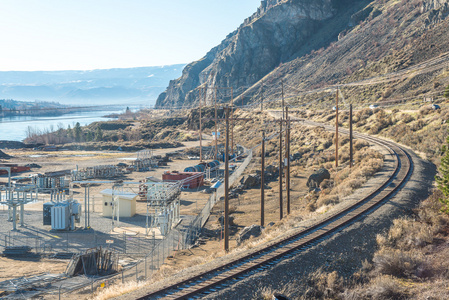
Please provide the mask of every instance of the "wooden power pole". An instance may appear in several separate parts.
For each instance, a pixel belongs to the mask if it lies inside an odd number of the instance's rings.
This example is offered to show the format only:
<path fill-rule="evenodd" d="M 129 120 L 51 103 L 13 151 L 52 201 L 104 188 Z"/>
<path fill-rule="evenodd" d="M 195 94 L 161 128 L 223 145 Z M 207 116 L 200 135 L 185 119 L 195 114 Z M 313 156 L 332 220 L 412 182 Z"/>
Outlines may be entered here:
<path fill-rule="evenodd" d="M 225 153 L 225 201 L 224 206 L 225 204 L 224 215 L 224 250 L 229 252 L 229 106 L 226 106 L 225 110 L 226 116 L 226 130 Z"/>
<path fill-rule="evenodd" d="M 350 164 L 350 168 L 352 168 L 353 164 L 353 113 L 352 104 L 350 104 L 350 111 L 349 122 L 350 144 L 350 161 L 349 159 Z"/>
<path fill-rule="evenodd" d="M 203 159 L 202 152 L 202 108 L 201 95 L 199 98 L 199 117 L 200 135 L 200 161 L 201 163 Z M 204 92 L 205 102 L 206 102 L 207 86 L 203 89 L 201 89 L 205 91 Z"/>
<path fill-rule="evenodd" d="M 218 160 L 218 140 L 217 123 L 217 96 L 217 89 L 218 88 L 214 87 L 214 98 L 215 116 L 215 160 Z"/>
<path fill-rule="evenodd" d="M 285 115 L 286 119 L 286 130 L 285 147 L 286 151 L 285 158 L 285 166 L 286 164 L 285 173 L 286 184 L 287 204 L 287 214 L 290 214 L 290 120 L 288 116 L 288 107 L 286 107 Z"/>
<path fill-rule="evenodd" d="M 336 143 L 335 141 L 336 146 L 335 159 L 335 166 L 338 167 L 338 150 L 339 144 L 338 127 L 338 113 L 339 115 L 338 109 L 339 111 L 338 104 L 338 88 L 337 86 L 336 97 Z"/>
<path fill-rule="evenodd" d="M 232 121 L 231 124 L 231 152 L 233 155 L 234 151 L 234 121 Z M 234 112 L 233 95 L 233 89 L 231 86 L 231 117 L 234 118 Z"/>
<path fill-rule="evenodd" d="M 282 220 L 283 216 L 283 175 L 282 177 L 283 171 L 283 167 L 282 146 L 282 125 L 284 121 L 284 90 L 283 79 L 281 82 L 282 102 L 282 118 L 280 121 L 279 142 L 279 149 L 280 147 L 279 154 L 279 200 L 280 216 L 280 220 Z"/>
<path fill-rule="evenodd" d="M 282 126 L 283 120 L 282 120 L 278 123 L 280 124 L 279 139 L 279 202 L 280 216 L 280 220 L 282 220 L 283 216 L 283 175 L 282 177 L 283 171 L 283 167 L 282 144 Z"/>
<path fill-rule="evenodd" d="M 264 193 L 265 177 L 265 132 L 266 131 L 262 130 L 262 136 L 261 155 L 261 226 L 264 226 L 264 199 L 265 191 Z"/>
<path fill-rule="evenodd" d="M 281 85 L 282 101 L 282 121 L 283 121 L 285 116 L 284 115 L 284 87 L 283 80 L 281 81 Z"/>

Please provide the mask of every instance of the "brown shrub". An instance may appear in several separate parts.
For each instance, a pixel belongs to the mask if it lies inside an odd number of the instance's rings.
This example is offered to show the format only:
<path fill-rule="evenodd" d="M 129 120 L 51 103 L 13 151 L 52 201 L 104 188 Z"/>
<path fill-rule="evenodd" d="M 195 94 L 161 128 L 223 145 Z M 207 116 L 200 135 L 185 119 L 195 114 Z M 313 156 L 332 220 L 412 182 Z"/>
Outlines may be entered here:
<path fill-rule="evenodd" d="M 411 125 L 410 129 L 413 131 L 418 131 L 424 128 L 425 124 L 426 125 L 424 121 L 423 120 L 419 120 L 415 122 Z"/>
<path fill-rule="evenodd" d="M 408 297 L 406 290 L 399 285 L 391 276 L 382 276 L 376 278 L 372 281 L 371 285 L 367 290 L 365 294 L 369 299 L 384 300 L 389 300 L 394 299 L 396 300 L 407 299 Z"/>
<path fill-rule="evenodd" d="M 411 122 L 415 120 L 415 118 L 411 115 L 406 113 L 402 113 L 400 117 L 401 117 L 401 121 L 406 124 Z"/>
<path fill-rule="evenodd" d="M 419 109 L 418 113 L 420 116 L 424 116 L 429 114 L 433 111 L 430 105 L 426 105 L 428 106 L 425 106 Z"/>
<path fill-rule="evenodd" d="M 361 150 L 361 149 L 369 146 L 369 143 L 365 140 L 356 140 L 353 147 L 354 147 L 354 150 Z"/>
<path fill-rule="evenodd" d="M 323 272 L 323 269 L 319 269 L 314 272 L 308 275 L 306 289 L 301 298 L 302 299 L 333 299 L 337 297 L 342 291 L 344 281 L 339 277 L 336 271 L 329 273 Z"/>
<path fill-rule="evenodd" d="M 326 195 L 324 196 L 319 198 L 316 203 L 316 207 L 320 207 L 325 205 L 329 205 L 336 204 L 340 202 L 340 199 L 338 195 Z"/>
<path fill-rule="evenodd" d="M 329 179 L 325 179 L 321 182 L 320 186 L 320 189 L 323 190 L 332 188 L 334 184 L 333 180 Z"/>
<path fill-rule="evenodd" d="M 412 278 L 421 277 L 428 277 L 431 272 L 429 268 L 427 267 L 423 257 L 419 254 L 409 252 L 405 252 L 400 250 L 388 249 L 383 249 L 375 253 L 373 260 L 374 265 L 375 269 L 375 273 L 383 275 L 391 275 L 397 277 Z"/>
<path fill-rule="evenodd" d="M 419 222 L 409 219 L 405 218 L 401 218 L 393 221 L 393 226 L 389 230 L 387 238 L 389 245 L 405 250 L 409 250 L 414 249 L 418 247 L 423 247 L 428 244 L 432 243 L 434 234 L 439 230 L 435 227 L 429 224 Z"/>
<path fill-rule="evenodd" d="M 356 178 L 349 180 L 346 184 L 353 190 L 354 190 L 361 187 L 363 185 L 364 181 L 362 178 Z"/>

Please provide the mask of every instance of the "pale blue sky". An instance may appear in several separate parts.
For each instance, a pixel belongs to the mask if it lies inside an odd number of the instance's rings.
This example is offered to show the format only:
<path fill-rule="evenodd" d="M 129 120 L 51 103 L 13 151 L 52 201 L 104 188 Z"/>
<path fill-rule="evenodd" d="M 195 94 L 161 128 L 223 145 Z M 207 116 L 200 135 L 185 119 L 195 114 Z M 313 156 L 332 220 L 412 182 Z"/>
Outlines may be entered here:
<path fill-rule="evenodd" d="M 248 17 L 257 10 L 261 0 L 39 0 L 0 0 L 0 71 L 19 70 L 81 70 L 165 65 L 190 62 L 201 58 L 209 50 L 220 43 L 228 34 L 234 30 Z"/>

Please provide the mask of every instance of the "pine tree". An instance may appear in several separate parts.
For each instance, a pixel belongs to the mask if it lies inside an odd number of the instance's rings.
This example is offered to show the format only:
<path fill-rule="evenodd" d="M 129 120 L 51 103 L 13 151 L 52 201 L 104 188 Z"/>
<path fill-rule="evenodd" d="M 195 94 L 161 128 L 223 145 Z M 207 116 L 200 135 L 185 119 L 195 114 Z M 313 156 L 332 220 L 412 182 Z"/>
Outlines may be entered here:
<path fill-rule="evenodd" d="M 100 127 L 97 127 L 97 129 L 95 135 L 95 140 L 97 141 L 101 141 L 103 138 L 103 133 Z"/>
<path fill-rule="evenodd" d="M 71 141 L 73 138 L 73 132 L 70 125 L 68 125 L 67 130 L 67 136 Z"/>
<path fill-rule="evenodd" d="M 88 142 L 92 141 L 93 137 L 92 132 L 90 131 L 88 131 L 86 135 L 86 141 Z"/>
<path fill-rule="evenodd" d="M 446 140 L 447 145 L 443 146 L 442 152 L 444 152 L 444 156 L 442 157 L 441 162 L 439 169 L 439 174 L 441 175 L 436 175 L 435 179 L 436 179 L 438 190 L 439 188 L 445 197 L 439 199 L 442 204 L 443 204 L 442 211 L 449 214 L 449 146 L 449 136 Z"/>
<path fill-rule="evenodd" d="M 81 138 L 82 130 L 79 122 L 78 121 L 75 125 L 73 131 L 74 129 L 74 134 L 75 140 L 76 142 L 80 142 Z"/>

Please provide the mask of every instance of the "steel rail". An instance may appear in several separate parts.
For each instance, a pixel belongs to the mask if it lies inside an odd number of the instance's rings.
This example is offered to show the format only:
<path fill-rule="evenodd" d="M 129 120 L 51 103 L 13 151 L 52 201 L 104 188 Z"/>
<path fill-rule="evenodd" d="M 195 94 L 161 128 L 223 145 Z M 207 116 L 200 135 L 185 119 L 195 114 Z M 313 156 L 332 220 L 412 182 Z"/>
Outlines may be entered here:
<path fill-rule="evenodd" d="M 286 259 L 319 243 L 354 223 L 373 211 L 403 187 L 413 170 L 413 163 L 409 154 L 396 144 L 373 137 L 357 134 L 358 138 L 363 138 L 386 148 L 395 157 L 395 166 L 388 179 L 378 188 L 362 199 L 347 207 L 333 213 L 317 223 L 309 227 L 295 232 L 283 238 L 279 241 L 268 243 L 263 249 L 257 250 L 233 261 L 183 280 L 161 288 L 138 299 L 185 299 L 213 291 L 216 286 L 221 285 L 225 286 L 231 284 L 236 280 L 249 276 L 254 270 L 263 270 L 280 261 Z M 317 125 L 317 123 L 309 123 L 309 125 Z"/>

